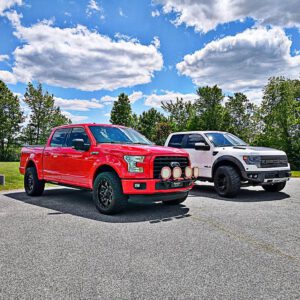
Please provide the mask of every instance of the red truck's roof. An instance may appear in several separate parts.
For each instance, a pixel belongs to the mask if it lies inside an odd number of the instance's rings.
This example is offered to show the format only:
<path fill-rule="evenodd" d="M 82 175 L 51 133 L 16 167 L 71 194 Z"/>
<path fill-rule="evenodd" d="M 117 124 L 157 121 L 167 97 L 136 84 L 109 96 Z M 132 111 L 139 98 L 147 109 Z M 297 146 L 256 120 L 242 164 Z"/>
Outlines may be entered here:
<path fill-rule="evenodd" d="M 64 125 L 56 127 L 55 128 L 55 129 L 60 128 L 64 128 L 78 126 L 100 126 L 113 127 L 126 128 L 126 126 L 118 125 L 108 124 L 92 123 L 75 123 L 77 124 L 72 124 Z"/>

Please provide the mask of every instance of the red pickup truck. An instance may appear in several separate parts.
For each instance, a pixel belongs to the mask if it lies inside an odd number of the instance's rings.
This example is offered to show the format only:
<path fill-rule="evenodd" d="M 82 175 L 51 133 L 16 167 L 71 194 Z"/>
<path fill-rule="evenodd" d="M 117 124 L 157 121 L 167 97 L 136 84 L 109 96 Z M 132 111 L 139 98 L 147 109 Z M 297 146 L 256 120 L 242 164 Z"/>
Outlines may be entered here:
<path fill-rule="evenodd" d="M 93 190 L 93 199 L 98 210 L 105 214 L 113 214 L 125 208 L 128 200 L 135 198 L 152 201 L 162 201 L 167 204 L 178 204 L 184 201 L 193 185 L 193 178 L 198 176 L 198 168 L 190 168 L 189 154 L 183 150 L 153 145 L 148 139 L 133 129 L 121 126 L 98 124 L 73 124 L 59 127 L 53 129 L 45 147 L 41 146 L 30 146 L 22 148 L 20 164 L 20 173 L 24 175 L 24 185 L 26 193 L 31 196 L 37 196 L 43 193 L 46 182 L 79 188 Z"/>

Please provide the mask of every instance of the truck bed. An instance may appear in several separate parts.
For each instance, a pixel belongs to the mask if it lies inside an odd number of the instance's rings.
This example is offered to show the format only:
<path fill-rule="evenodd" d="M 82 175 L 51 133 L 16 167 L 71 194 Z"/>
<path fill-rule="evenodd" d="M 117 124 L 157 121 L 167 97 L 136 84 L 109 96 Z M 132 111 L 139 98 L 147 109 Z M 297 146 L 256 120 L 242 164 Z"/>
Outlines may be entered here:
<path fill-rule="evenodd" d="M 26 146 L 22 147 L 21 152 L 20 163 L 20 167 L 19 169 L 21 174 L 24 174 L 27 161 L 29 158 L 29 157 L 39 164 L 42 165 L 43 159 L 43 154 L 45 146 L 43 145 L 29 145 L 31 146 Z M 39 169 L 37 170 L 41 170 L 43 169 Z"/>

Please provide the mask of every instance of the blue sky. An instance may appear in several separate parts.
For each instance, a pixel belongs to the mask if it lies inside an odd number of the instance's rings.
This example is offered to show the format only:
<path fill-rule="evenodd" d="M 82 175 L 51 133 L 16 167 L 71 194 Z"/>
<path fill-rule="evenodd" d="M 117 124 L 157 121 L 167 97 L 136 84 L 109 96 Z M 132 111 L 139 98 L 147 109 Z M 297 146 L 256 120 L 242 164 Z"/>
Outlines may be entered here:
<path fill-rule="evenodd" d="M 197 86 L 218 84 L 227 95 L 237 91 L 245 92 L 251 101 L 257 102 L 261 101 L 261 91 L 270 76 L 282 75 L 293 78 L 299 78 L 300 68 L 300 8 L 296 1 L 252 1 L 238 0 L 230 1 L 214 0 L 210 1 L 198 0 L 163 0 L 99 1 L 93 0 L 79 1 L 55 0 L 49 1 L 27 0 L 0 0 L 0 77 L 15 94 L 23 95 L 28 81 L 41 82 L 46 90 L 55 95 L 57 105 L 75 122 L 108 122 L 113 102 L 119 93 L 124 92 L 130 95 L 134 112 L 139 113 L 152 107 L 159 108 L 161 101 L 173 100 L 180 96 L 187 100 L 194 100 Z"/>

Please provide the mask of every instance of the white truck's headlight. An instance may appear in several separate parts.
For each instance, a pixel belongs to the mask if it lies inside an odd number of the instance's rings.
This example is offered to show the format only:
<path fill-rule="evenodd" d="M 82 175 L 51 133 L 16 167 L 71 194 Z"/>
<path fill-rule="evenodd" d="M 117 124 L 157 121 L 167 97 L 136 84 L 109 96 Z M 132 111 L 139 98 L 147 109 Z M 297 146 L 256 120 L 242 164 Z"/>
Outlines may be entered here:
<path fill-rule="evenodd" d="M 261 163 L 261 156 L 254 155 L 250 155 L 248 156 L 243 156 L 243 159 L 246 164 L 251 165 L 257 165 L 255 166 L 260 167 Z"/>
<path fill-rule="evenodd" d="M 144 172 L 144 171 L 143 167 L 138 167 L 136 163 L 143 162 L 145 157 L 143 156 L 124 156 L 124 160 L 127 162 L 128 166 L 128 171 L 132 173 L 140 173 Z"/>

